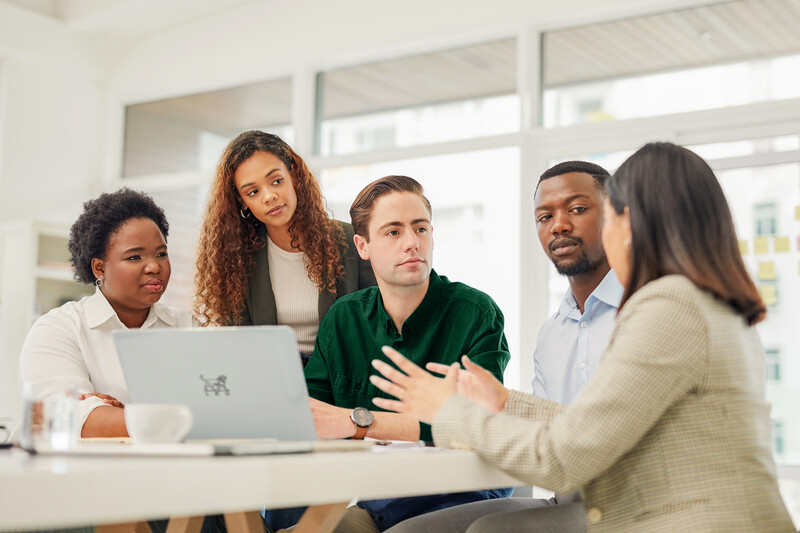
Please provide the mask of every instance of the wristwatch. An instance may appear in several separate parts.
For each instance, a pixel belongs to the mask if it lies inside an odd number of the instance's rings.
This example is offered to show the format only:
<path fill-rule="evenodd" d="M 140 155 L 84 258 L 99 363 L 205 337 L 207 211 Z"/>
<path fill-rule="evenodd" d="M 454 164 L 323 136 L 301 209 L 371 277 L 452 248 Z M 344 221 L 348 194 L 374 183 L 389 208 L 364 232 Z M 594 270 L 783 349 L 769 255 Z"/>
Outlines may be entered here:
<path fill-rule="evenodd" d="M 366 435 L 370 427 L 374 421 L 374 416 L 368 409 L 361 407 L 356 407 L 352 412 L 350 416 L 351 419 L 355 425 L 355 433 L 352 439 L 355 440 L 362 440 Z"/>

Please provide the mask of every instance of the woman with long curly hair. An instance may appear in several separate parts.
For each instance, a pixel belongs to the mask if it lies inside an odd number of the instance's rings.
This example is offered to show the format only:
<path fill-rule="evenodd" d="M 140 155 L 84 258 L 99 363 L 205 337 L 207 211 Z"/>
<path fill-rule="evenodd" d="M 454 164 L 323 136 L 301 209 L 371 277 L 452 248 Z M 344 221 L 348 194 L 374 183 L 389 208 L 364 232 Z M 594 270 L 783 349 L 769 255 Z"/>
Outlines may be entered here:
<path fill-rule="evenodd" d="M 211 189 L 200 238 L 195 279 L 196 290 L 195 313 L 205 325 L 290 325 L 295 331 L 303 363 L 307 363 L 314 346 L 320 321 L 336 298 L 376 283 L 370 264 L 359 257 L 353 240 L 354 234 L 351 224 L 331 219 L 327 214 L 318 182 L 299 155 L 278 136 L 260 131 L 246 131 L 235 138 L 223 151 Z M 265 510 L 265 518 L 275 530 L 292 526 L 299 520 L 305 508 Z"/>
<path fill-rule="evenodd" d="M 195 312 L 208 325 L 264 325 L 285 324 L 294 328 L 305 363 L 312 351 L 320 321 L 337 297 L 376 284 L 369 263 L 360 259 L 354 246 L 352 225 L 328 217 L 318 182 L 299 155 L 278 136 L 260 131 L 247 131 L 235 138 L 222 154 L 211 189 L 200 238 L 197 263 Z"/>

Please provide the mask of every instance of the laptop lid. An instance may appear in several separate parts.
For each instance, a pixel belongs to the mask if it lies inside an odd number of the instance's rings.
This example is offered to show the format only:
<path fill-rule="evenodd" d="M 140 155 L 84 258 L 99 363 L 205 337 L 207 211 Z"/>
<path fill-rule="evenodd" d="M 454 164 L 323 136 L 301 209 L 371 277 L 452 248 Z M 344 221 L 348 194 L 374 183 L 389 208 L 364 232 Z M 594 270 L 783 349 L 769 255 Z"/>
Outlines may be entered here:
<path fill-rule="evenodd" d="M 195 421 L 187 439 L 248 438 L 273 438 L 284 441 L 317 440 L 301 362 L 294 332 L 289 326 L 245 326 L 237 327 L 180 328 L 118 330 L 112 333 L 132 402 L 141 403 L 180 403 L 190 406 Z"/>

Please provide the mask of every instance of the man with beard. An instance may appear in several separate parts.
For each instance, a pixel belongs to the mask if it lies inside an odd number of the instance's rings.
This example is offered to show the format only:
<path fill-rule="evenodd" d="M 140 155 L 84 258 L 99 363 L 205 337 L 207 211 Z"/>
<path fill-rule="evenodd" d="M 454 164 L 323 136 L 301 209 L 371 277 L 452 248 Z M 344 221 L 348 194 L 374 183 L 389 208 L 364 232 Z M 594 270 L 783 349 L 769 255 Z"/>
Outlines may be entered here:
<path fill-rule="evenodd" d="M 568 161 L 552 167 L 541 176 L 534 195 L 536 223 L 539 239 L 545 252 L 561 275 L 567 276 L 570 286 L 558 310 L 540 329 L 534 356 L 535 377 L 532 384 L 534 395 L 565 404 L 571 403 L 595 371 L 610 337 L 623 290 L 614 272 L 610 270 L 601 242 L 606 181 L 611 175 L 599 165 L 581 161 Z"/>

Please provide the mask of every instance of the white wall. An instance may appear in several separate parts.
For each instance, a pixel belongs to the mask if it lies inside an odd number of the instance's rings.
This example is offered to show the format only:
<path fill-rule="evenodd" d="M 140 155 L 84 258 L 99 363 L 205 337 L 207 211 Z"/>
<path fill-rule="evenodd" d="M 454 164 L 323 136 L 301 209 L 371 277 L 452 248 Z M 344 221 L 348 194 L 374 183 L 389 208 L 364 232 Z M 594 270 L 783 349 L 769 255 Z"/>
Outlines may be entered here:
<path fill-rule="evenodd" d="M 69 224 L 76 217 L 84 201 L 102 190 L 104 157 L 110 147 L 105 143 L 108 103 L 108 66 L 92 42 L 53 20 L 4 4 L 0 4 L 0 221 L 25 218 Z M 0 416 L 17 417 L 21 409 L 16 373 L 19 348 L 33 310 L 35 252 L 31 240 L 21 238 L 13 243 L 5 243 L 5 254 L 0 259 L 0 286 L 3 290 L 1 313 L 6 313 L 0 346 Z"/>
<path fill-rule="evenodd" d="M 107 146 L 103 143 L 107 102 L 107 68 L 89 40 L 68 30 L 61 23 L 0 3 L 0 60 L 2 67 L 0 82 L 0 219 L 30 218 L 68 222 L 76 216 L 82 201 L 99 191 L 102 185 L 101 171 Z"/>

